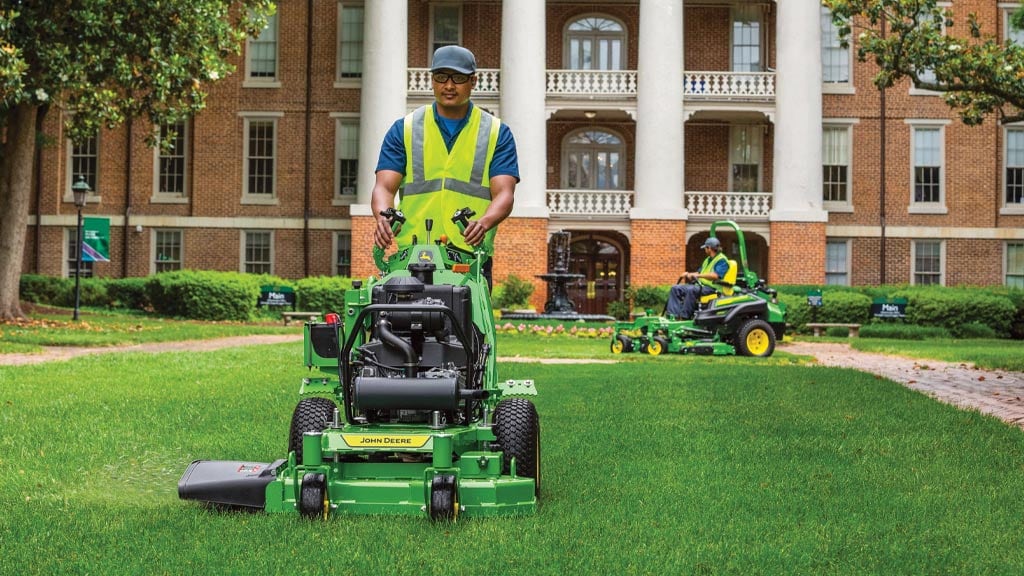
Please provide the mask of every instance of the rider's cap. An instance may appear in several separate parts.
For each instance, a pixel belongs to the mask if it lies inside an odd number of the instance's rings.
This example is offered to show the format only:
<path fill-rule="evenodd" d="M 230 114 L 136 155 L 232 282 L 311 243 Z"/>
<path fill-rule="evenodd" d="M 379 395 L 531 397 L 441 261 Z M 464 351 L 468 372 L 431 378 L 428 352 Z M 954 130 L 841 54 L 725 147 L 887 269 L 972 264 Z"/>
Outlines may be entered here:
<path fill-rule="evenodd" d="M 448 69 L 465 74 L 473 74 L 476 70 L 476 62 L 473 53 L 463 47 L 455 45 L 449 45 L 438 48 L 434 53 L 431 66 L 431 71 L 434 72 L 444 69 Z"/>
<path fill-rule="evenodd" d="M 721 243 L 717 238 L 713 237 L 709 237 L 704 243 L 701 247 L 701 249 L 707 248 L 711 248 L 717 250 L 721 248 Z"/>

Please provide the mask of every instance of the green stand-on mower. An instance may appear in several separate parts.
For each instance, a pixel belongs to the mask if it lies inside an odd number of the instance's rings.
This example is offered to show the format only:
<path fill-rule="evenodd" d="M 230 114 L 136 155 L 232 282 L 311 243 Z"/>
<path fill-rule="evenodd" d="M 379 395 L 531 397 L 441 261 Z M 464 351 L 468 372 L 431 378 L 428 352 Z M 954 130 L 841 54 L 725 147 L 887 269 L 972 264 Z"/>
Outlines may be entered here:
<path fill-rule="evenodd" d="M 744 236 L 738 225 L 732 221 L 715 221 L 710 228 L 710 236 L 715 237 L 716 229 L 723 226 L 731 227 L 736 233 L 742 269 L 742 274 L 735 260 L 729 260 L 729 273 L 717 283 L 718 293 L 701 298 L 700 307 L 692 320 L 680 320 L 649 314 L 627 322 L 621 321 L 616 323 L 610 346 L 613 355 L 637 351 L 651 355 L 671 353 L 714 355 L 772 356 L 776 342 L 783 337 L 786 326 L 786 306 L 778 301 L 776 291 L 767 287 L 748 266 Z"/>
<path fill-rule="evenodd" d="M 481 250 L 472 254 L 442 240 L 430 241 L 431 221 L 426 221 L 427 241 L 403 247 L 386 259 L 382 250 L 374 248 L 374 258 L 383 275 L 346 291 L 343 314 L 326 314 L 325 321 L 305 324 L 304 363 L 323 375 L 303 379 L 291 424 L 287 457 L 271 463 L 197 460 L 188 467 L 178 484 L 179 496 L 220 506 L 251 508 L 323 518 L 333 514 L 412 514 L 450 522 L 465 517 L 531 513 L 536 511 L 541 480 L 539 415 L 529 397 L 537 394 L 532 380 L 498 380 L 495 356 L 495 330 L 488 285 L 480 270 L 486 256 Z M 464 229 L 474 212 L 462 208 L 451 220 Z M 384 211 L 395 229 L 405 220 L 400 211 Z"/>

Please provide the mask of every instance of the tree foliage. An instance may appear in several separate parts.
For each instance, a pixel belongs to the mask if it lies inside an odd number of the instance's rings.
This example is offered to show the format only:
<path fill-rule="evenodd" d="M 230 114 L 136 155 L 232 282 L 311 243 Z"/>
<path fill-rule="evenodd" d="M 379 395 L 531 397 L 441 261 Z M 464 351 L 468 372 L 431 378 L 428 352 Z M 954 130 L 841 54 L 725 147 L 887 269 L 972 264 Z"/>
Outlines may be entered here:
<path fill-rule="evenodd" d="M 917 88 L 944 93 L 945 102 L 956 111 L 967 125 L 978 125 L 989 115 L 996 114 L 1002 122 L 1024 121 L 1024 46 L 999 40 L 995 31 L 983 31 L 975 13 L 956 12 L 958 6 L 942 7 L 934 0 L 823 0 L 823 4 L 832 11 L 834 21 L 845 47 L 854 36 L 858 57 L 862 62 L 872 58 L 880 69 L 873 81 L 880 88 L 890 87 L 903 78 L 909 78 Z M 1020 27 L 1024 22 L 1024 8 L 1013 14 L 1014 25 Z"/>
<path fill-rule="evenodd" d="M 63 115 L 65 136 L 79 143 L 104 128 L 114 128 L 129 118 L 145 118 L 155 127 L 189 117 L 203 108 L 209 85 L 233 72 L 232 58 L 240 52 L 245 38 L 257 35 L 275 9 L 274 0 L 0 0 L 0 161 L 0 320 L 21 316 L 17 295 L 24 248 L 35 148 L 41 139 L 36 132 L 48 110 L 58 107 L 73 113 Z M 148 142 L 156 143 L 156 134 L 151 134 Z"/>

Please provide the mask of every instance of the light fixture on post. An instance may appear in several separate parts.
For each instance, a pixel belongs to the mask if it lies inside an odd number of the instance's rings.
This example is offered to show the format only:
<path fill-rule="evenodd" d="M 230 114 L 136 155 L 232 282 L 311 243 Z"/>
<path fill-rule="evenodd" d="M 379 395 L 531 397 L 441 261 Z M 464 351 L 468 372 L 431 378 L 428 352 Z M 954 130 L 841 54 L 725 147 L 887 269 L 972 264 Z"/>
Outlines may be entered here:
<path fill-rule="evenodd" d="M 591 110 L 587 110 L 583 112 L 583 114 L 587 120 L 592 120 L 596 117 L 597 113 L 596 111 Z"/>
<path fill-rule="evenodd" d="M 77 321 L 79 319 L 80 297 L 80 282 L 83 240 L 82 233 L 82 208 L 86 205 L 88 193 L 91 192 L 91 188 L 83 176 L 79 175 L 77 180 L 71 187 L 74 201 L 77 211 L 76 246 L 75 296 L 75 302 L 73 316 L 73 320 Z"/>

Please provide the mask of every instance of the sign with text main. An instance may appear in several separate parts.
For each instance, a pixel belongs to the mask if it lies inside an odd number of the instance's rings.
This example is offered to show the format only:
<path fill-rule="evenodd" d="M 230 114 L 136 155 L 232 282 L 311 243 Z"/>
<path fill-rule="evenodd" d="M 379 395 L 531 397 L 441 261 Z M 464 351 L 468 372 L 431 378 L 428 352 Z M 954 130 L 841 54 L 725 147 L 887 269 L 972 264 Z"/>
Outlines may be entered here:
<path fill-rule="evenodd" d="M 109 262 L 110 232 L 109 218 L 87 217 L 83 219 L 83 223 L 82 262 Z"/>
<path fill-rule="evenodd" d="M 904 298 L 891 299 L 875 298 L 871 306 L 871 312 L 873 317 L 878 318 L 897 318 L 902 319 L 906 317 L 906 312 L 907 300 Z"/>
<path fill-rule="evenodd" d="M 262 285 L 260 295 L 256 306 L 291 306 L 294 311 L 296 302 L 296 295 L 294 289 L 288 286 Z"/>

